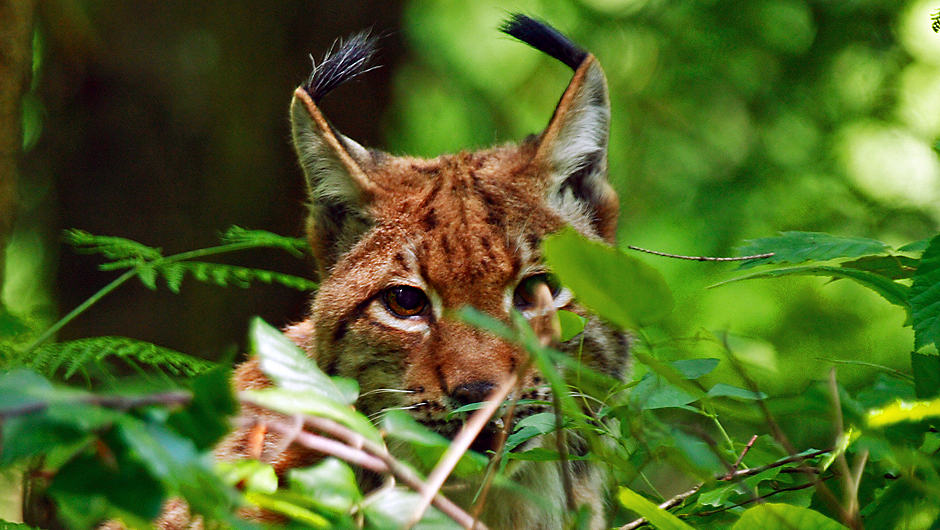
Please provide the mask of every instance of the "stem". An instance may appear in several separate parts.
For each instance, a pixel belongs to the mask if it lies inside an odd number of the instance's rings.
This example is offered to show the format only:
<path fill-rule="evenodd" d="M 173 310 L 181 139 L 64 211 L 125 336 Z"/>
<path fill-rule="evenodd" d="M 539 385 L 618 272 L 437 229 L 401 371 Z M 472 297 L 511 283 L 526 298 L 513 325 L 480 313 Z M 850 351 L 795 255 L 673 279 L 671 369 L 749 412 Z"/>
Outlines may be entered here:
<path fill-rule="evenodd" d="M 130 279 L 139 273 L 136 267 L 127 271 L 94 294 L 54 324 L 44 332 L 29 346 L 22 353 L 26 355 L 32 352 L 52 337 L 62 328 L 105 296 Z"/>

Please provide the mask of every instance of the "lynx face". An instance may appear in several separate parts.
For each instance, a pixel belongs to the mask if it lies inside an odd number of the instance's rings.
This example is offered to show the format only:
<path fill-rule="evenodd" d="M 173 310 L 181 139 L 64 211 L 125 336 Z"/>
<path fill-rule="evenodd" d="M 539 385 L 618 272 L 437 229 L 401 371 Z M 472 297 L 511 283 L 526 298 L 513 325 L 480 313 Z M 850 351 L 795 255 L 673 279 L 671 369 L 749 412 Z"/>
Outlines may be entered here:
<path fill-rule="evenodd" d="M 542 237 L 568 224 L 589 237 L 613 241 L 618 211 L 617 197 L 606 180 L 609 105 L 605 76 L 595 58 L 543 23 L 516 14 L 502 30 L 560 60 L 576 71 L 545 130 L 519 143 L 425 160 L 368 150 L 337 132 L 322 115 L 316 103 L 334 86 L 365 71 L 373 49 L 369 37 L 355 35 L 319 65 L 307 83 L 295 91 L 291 109 L 293 140 L 308 183 L 310 207 L 308 231 L 322 282 L 307 320 L 285 331 L 328 373 L 352 377 L 360 382 L 359 410 L 371 416 L 396 407 L 407 409 L 418 420 L 450 437 L 460 429 L 460 420 L 448 419 L 448 411 L 482 399 L 527 361 L 522 349 L 455 320 L 451 312 L 467 305 L 507 322 L 513 309 L 521 312 L 535 327 L 544 326 L 558 308 L 581 312 L 568 290 L 557 284 L 539 258 Z M 581 336 L 571 345 L 591 367 L 619 377 L 627 360 L 626 336 L 591 318 Z M 497 501 L 484 518 L 497 527 L 561 527 L 561 520 L 516 505 L 501 510 Z M 558 506 L 565 505 L 556 462 L 522 471 L 520 477 Z M 599 474 L 588 466 L 572 464 L 578 500 L 592 504 L 596 526 L 602 524 Z M 521 374 L 523 397 L 545 398 L 548 394 L 538 373 L 530 369 Z M 255 385 L 257 367 L 247 365 L 240 370 L 239 385 Z M 495 427 L 483 432 L 475 448 L 488 449 Z M 288 456 L 281 467 L 295 465 L 303 459 Z M 537 411 L 522 408 L 516 418 Z"/>

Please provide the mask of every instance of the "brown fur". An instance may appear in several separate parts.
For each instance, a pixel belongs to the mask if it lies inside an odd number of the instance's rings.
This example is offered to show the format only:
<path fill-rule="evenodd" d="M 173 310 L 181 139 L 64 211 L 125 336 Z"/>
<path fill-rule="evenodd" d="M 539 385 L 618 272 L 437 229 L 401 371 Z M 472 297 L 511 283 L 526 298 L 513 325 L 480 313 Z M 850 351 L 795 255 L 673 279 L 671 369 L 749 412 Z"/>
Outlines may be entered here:
<path fill-rule="evenodd" d="M 568 224 L 587 236 L 613 242 L 618 214 L 617 197 L 606 180 L 606 155 L 609 106 L 603 72 L 594 56 L 585 56 L 543 133 L 519 144 L 447 155 L 428 160 L 368 151 L 333 129 L 303 87 L 296 90 L 291 110 L 295 146 L 307 177 L 311 207 L 309 237 L 322 281 L 307 318 L 284 332 L 328 373 L 356 378 L 362 393 L 356 407 L 365 414 L 379 414 L 386 409 L 406 407 L 415 418 L 449 437 L 462 425 L 446 415 L 467 399 L 482 400 L 489 389 L 526 364 L 523 349 L 451 318 L 452 311 L 469 305 L 507 323 L 522 282 L 546 271 L 540 260 L 540 239 Z M 510 474 L 545 503 L 510 491 L 491 495 L 482 519 L 495 528 L 559 528 L 563 523 L 565 499 L 557 462 L 535 462 L 518 464 Z M 216 450 L 220 459 L 259 457 L 273 464 L 278 474 L 315 462 L 318 456 L 297 446 L 282 448 L 276 435 L 245 427 L 231 434 Z M 586 365 L 619 377 L 626 367 L 627 337 L 590 316 L 582 336 L 560 346 L 564 351 L 579 352 Z M 589 505 L 593 513 L 592 528 L 603 527 L 604 472 L 590 464 L 570 464 L 576 503 Z M 562 308 L 585 314 L 564 290 L 553 293 L 541 283 L 536 307 L 519 307 L 546 342 L 555 332 L 555 311 Z M 386 289 L 403 285 L 422 290 L 429 301 L 429 309 L 421 315 L 402 317 L 385 303 Z M 233 382 L 238 390 L 271 385 L 254 359 L 238 367 Z M 523 397 L 550 399 L 550 394 L 534 368 L 521 373 Z M 475 485 L 450 481 L 443 492 L 467 505 Z M 278 420 L 276 414 L 245 406 L 242 416 Z M 527 444 L 554 447 L 552 435 Z M 516 418 L 543 410 L 539 407 L 521 407 Z M 584 451 L 577 440 L 569 440 L 569 451 Z"/>

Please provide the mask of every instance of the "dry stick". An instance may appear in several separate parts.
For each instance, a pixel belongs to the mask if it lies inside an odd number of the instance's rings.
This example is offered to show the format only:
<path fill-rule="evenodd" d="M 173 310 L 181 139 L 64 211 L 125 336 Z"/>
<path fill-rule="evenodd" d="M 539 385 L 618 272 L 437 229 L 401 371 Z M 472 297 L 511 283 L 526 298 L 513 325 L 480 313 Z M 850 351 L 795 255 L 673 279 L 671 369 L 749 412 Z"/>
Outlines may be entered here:
<path fill-rule="evenodd" d="M 758 434 L 754 434 L 742 451 L 740 455 L 726 476 L 729 480 L 733 476 L 733 472 L 737 471 L 744 458 L 758 438 Z"/>
<path fill-rule="evenodd" d="M 740 470 L 727 474 L 716 476 L 714 480 L 721 481 L 731 481 L 759 474 L 770 469 L 783 466 L 790 463 L 804 461 L 829 452 L 832 450 L 819 450 L 803 455 L 798 454 L 789 456 L 769 464 L 762 466 Z M 659 505 L 660 509 L 669 509 L 679 505 L 686 499 L 699 491 L 706 483 L 701 483 L 682 493 L 678 494 Z M 648 522 L 645 518 L 641 517 L 621 527 L 620 530 L 632 530 Z"/>
<path fill-rule="evenodd" d="M 679 259 L 698 261 L 723 262 L 740 261 L 769 258 L 775 255 L 773 252 L 755 255 L 734 257 L 720 257 L 698 256 L 690 256 L 667 253 L 643 248 L 631 245 L 627 245 L 629 249 L 641 252 L 664 257 Z"/>
<path fill-rule="evenodd" d="M 431 501 L 438 492 L 462 456 L 469 448 L 472 442 L 501 405 L 509 393 L 515 386 L 518 379 L 517 373 L 513 373 L 510 377 L 505 380 L 496 391 L 489 396 L 486 405 L 474 413 L 459 432 L 428 477 L 426 482 L 420 490 L 421 496 L 417 506 L 405 526 L 410 529 L 422 518 Z"/>
<path fill-rule="evenodd" d="M 502 450 L 504 446 L 512 427 L 512 421 L 516 407 L 521 396 L 519 392 L 516 392 L 515 396 L 511 402 L 503 418 L 503 427 L 499 432 L 494 457 L 490 460 L 479 497 L 472 507 L 471 512 L 475 522 L 478 520 L 484 506 L 493 480 L 502 457 Z M 529 368 L 532 362 L 531 358 L 529 358 L 517 368 L 516 373 L 518 380 L 513 390 L 517 390 L 521 386 L 522 376 Z"/>

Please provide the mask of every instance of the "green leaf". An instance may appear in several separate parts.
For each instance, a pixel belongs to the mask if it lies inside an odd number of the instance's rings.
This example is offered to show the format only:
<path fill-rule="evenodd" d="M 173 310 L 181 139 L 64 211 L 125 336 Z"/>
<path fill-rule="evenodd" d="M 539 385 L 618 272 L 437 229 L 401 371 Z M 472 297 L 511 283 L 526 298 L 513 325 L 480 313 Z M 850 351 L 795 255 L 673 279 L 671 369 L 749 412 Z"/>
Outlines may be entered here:
<path fill-rule="evenodd" d="M 358 399 L 358 384 L 350 379 L 328 376 L 296 345 L 282 333 L 256 316 L 250 324 L 250 339 L 253 351 L 259 358 L 261 370 L 283 389 L 310 392 L 339 403 L 350 405 Z"/>
<path fill-rule="evenodd" d="M 914 330 L 916 351 L 928 344 L 933 344 L 940 348 L 940 234 L 932 238 L 921 258 L 921 262 L 914 277 L 910 292 L 911 318 Z"/>
<path fill-rule="evenodd" d="M 699 359 L 689 359 L 674 361 L 671 364 L 685 379 L 697 379 L 713 371 L 719 363 L 719 359 L 711 358 L 701 358 Z"/>
<path fill-rule="evenodd" d="M 902 252 L 908 252 L 915 253 L 922 252 L 926 249 L 930 242 L 932 238 L 926 238 L 915 242 L 909 243 L 897 249 Z"/>
<path fill-rule="evenodd" d="M 883 276 L 865 271 L 842 267 L 817 265 L 785 268 L 768 270 L 749 274 L 712 285 L 711 288 L 720 286 L 739 281 L 762 278 L 771 278 L 796 275 L 805 276 L 822 276 L 836 278 L 848 278 L 874 291 L 891 303 L 899 306 L 908 309 L 908 288 Z"/>
<path fill-rule="evenodd" d="M 639 405 L 642 410 L 648 410 L 677 407 L 697 401 L 697 397 L 670 383 L 656 373 L 646 373 L 640 382 L 632 391 L 630 395 L 630 400 Z"/>
<path fill-rule="evenodd" d="M 252 282 L 259 282 L 267 284 L 277 284 L 294 289 L 304 291 L 315 290 L 319 285 L 315 282 L 298 276 L 267 270 L 218 263 L 195 261 L 170 262 L 165 265 L 158 265 L 157 269 L 163 274 L 171 291 L 178 292 L 183 275 L 188 272 L 195 279 L 200 282 L 214 284 L 222 287 L 233 286 L 244 288 L 250 287 Z"/>
<path fill-rule="evenodd" d="M 272 465 L 251 459 L 246 460 L 224 461 L 216 461 L 214 468 L 222 480 L 230 486 L 242 486 L 244 490 L 265 493 L 274 493 L 278 488 L 278 478 Z"/>
<path fill-rule="evenodd" d="M 217 365 L 213 363 L 144 341 L 124 337 L 104 336 L 43 345 L 26 365 L 49 376 L 55 376 L 64 365 L 65 371 L 62 378 L 67 380 L 80 371 L 84 371 L 87 366 L 98 364 L 109 359 L 118 359 L 134 367 L 134 363 L 140 363 L 175 376 L 193 377 Z"/>
<path fill-rule="evenodd" d="M 314 500 L 317 506 L 339 514 L 349 512 L 362 498 L 356 479 L 355 473 L 346 463 L 334 458 L 328 458 L 312 467 L 290 470 L 288 474 L 290 489 Z"/>
<path fill-rule="evenodd" d="M 656 270 L 637 259 L 599 242 L 586 239 L 569 226 L 561 231 L 544 239 L 543 248 L 545 260 L 564 285 L 571 289 L 580 302 L 598 314 L 622 328 L 629 328 L 645 323 L 653 322 L 666 316 L 672 309 L 673 297 L 661 274 Z"/>
<path fill-rule="evenodd" d="M 727 397 L 744 400 L 751 400 L 766 399 L 767 395 L 762 392 L 755 392 L 745 389 L 722 383 L 717 383 L 706 393 L 710 397 Z"/>
<path fill-rule="evenodd" d="M 125 415 L 117 423 L 118 432 L 130 450 L 133 457 L 148 470 L 149 474 L 162 482 L 170 493 L 184 497 L 193 511 L 214 519 L 227 519 L 236 503 L 237 497 L 212 471 L 212 454 L 198 452 L 193 441 L 180 436 L 159 423 L 147 422 Z"/>
<path fill-rule="evenodd" d="M 927 399 L 935 397 L 940 393 L 940 356 L 911 352 L 911 368 L 914 378 L 915 394 L 918 399 Z"/>
<path fill-rule="evenodd" d="M 506 439 L 505 446 L 505 451 L 511 451 L 518 446 L 535 437 L 544 434 L 555 431 L 556 425 L 556 415 L 551 412 L 532 414 L 524 418 L 517 423 L 513 433 Z"/>
<path fill-rule="evenodd" d="M 558 314 L 561 330 L 560 342 L 566 342 L 572 339 L 584 330 L 586 319 L 583 317 L 572 312 L 564 310 L 560 310 L 556 313 Z"/>
<path fill-rule="evenodd" d="M 192 383 L 193 399 L 185 408 L 170 415 L 167 422 L 175 430 L 193 441 L 198 449 L 203 450 L 213 447 L 231 428 L 227 419 L 237 411 L 238 405 L 232 392 L 230 381 L 230 370 L 224 367 L 218 367 L 195 378 Z"/>
<path fill-rule="evenodd" d="M 276 387 L 256 390 L 249 390 L 241 392 L 253 403 L 286 414 L 303 414 L 327 418 L 343 424 L 361 435 L 378 444 L 382 444 L 382 439 L 377 429 L 369 422 L 367 418 L 355 410 L 349 405 L 336 401 L 321 393 Z"/>
<path fill-rule="evenodd" d="M 635 512 L 646 519 L 655 527 L 660 530 L 693 530 L 693 528 L 669 512 L 660 508 L 645 498 L 631 490 L 622 486 L 619 489 L 618 498 L 623 506 Z"/>
<path fill-rule="evenodd" d="M 263 247 L 281 248 L 297 256 L 302 256 L 308 247 L 307 240 L 300 238 L 292 238 L 283 236 L 270 232 L 262 230 L 252 230 L 246 229 L 236 226 L 231 226 L 221 237 L 223 242 L 229 244 L 249 244 L 254 246 Z"/>
<path fill-rule="evenodd" d="M 406 412 L 399 410 L 392 410 L 387 413 L 382 421 L 382 427 L 389 437 L 398 440 L 409 443 L 414 449 L 415 456 L 427 467 L 434 466 L 450 445 L 450 440 L 420 423 Z M 461 458 L 453 473 L 458 476 L 472 476 L 482 472 L 490 460 L 487 457 L 473 451 L 467 451 Z"/>
<path fill-rule="evenodd" d="M 147 246 L 135 241 L 119 237 L 94 235 L 78 229 L 71 229 L 64 232 L 64 238 L 67 243 L 74 247 L 77 252 L 84 253 L 93 253 L 100 254 L 111 260 L 120 260 L 129 259 L 149 261 L 162 257 L 161 249 Z"/>
<path fill-rule="evenodd" d="M 846 262 L 839 264 L 843 267 L 866 271 L 892 279 L 897 279 L 910 278 L 915 272 L 919 264 L 919 260 L 905 256 L 893 255 L 887 256 L 869 256 Z"/>
<path fill-rule="evenodd" d="M 383 529 L 404 528 L 418 503 L 420 494 L 399 488 L 388 488 L 369 498 L 369 502 L 363 506 L 363 511 L 370 528 Z M 427 511 L 421 521 L 412 528 L 419 530 L 452 530 L 461 528 L 457 523 L 432 506 Z"/>
<path fill-rule="evenodd" d="M 105 461 L 89 450 L 75 458 L 59 469 L 48 491 L 72 527 L 79 528 L 93 528 L 105 518 L 116 515 L 115 508 L 122 510 L 145 521 L 154 519 L 159 515 L 165 492 L 163 486 L 148 472 L 147 468 L 129 456 L 126 445 L 114 440 L 105 440 L 106 444 L 114 460 Z"/>
<path fill-rule="evenodd" d="M 806 261 L 825 261 L 840 258 L 852 258 L 885 253 L 891 248 L 883 242 L 867 238 L 834 236 L 826 233 L 790 231 L 782 232 L 780 236 L 749 240 L 735 251 L 740 255 L 753 255 L 773 252 L 774 256 L 760 259 L 743 261 L 738 268 L 745 269 L 760 265 L 780 263 L 800 263 Z"/>
<path fill-rule="evenodd" d="M 825 530 L 846 530 L 846 527 L 811 509 L 786 504 L 774 503 L 763 503 L 746 510 L 732 528 L 732 530 L 749 530 L 758 528 L 762 530 L 783 530 L 802 529 Z"/>

